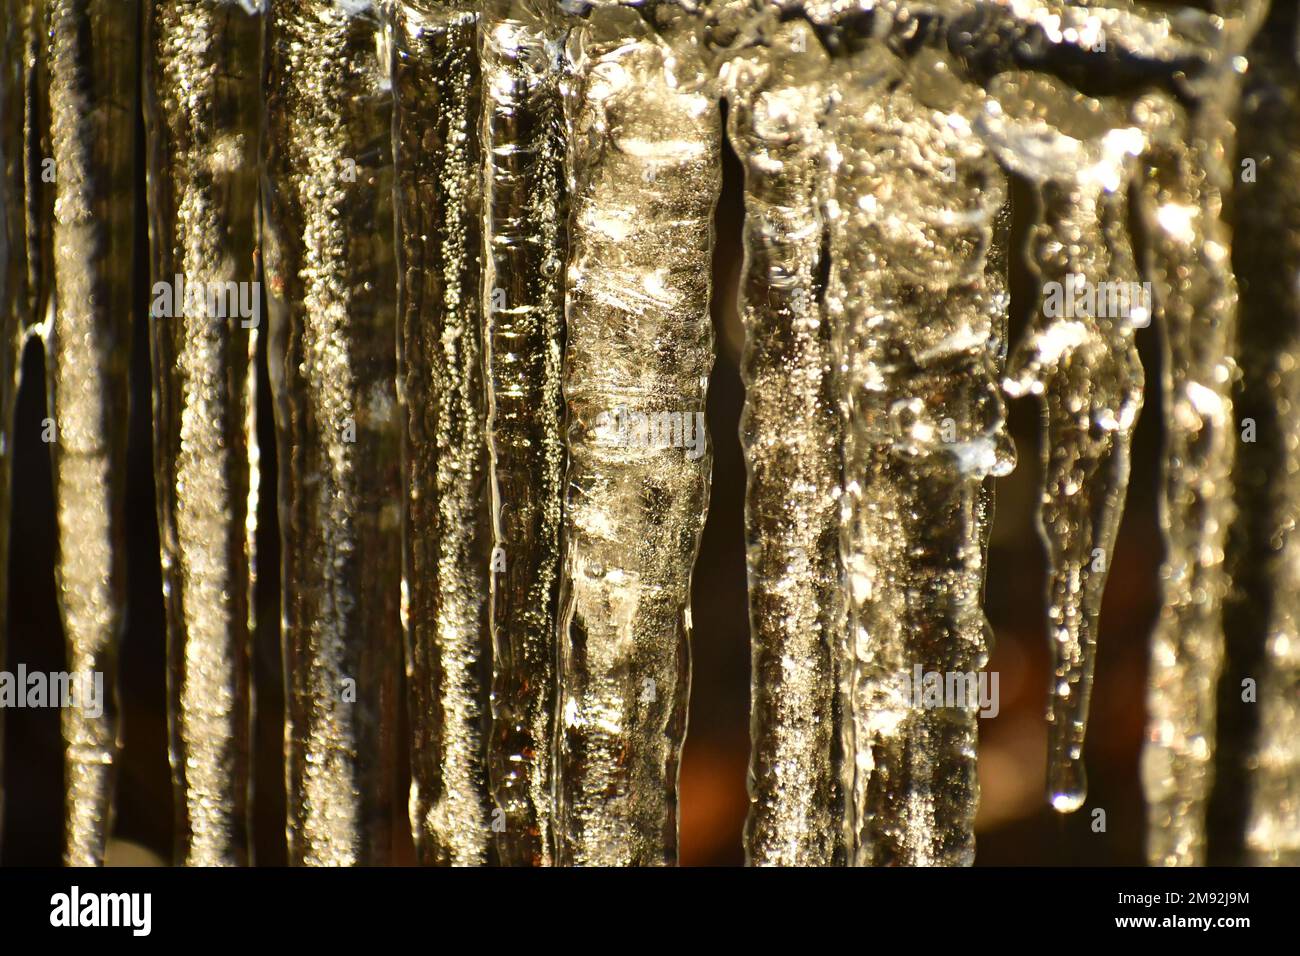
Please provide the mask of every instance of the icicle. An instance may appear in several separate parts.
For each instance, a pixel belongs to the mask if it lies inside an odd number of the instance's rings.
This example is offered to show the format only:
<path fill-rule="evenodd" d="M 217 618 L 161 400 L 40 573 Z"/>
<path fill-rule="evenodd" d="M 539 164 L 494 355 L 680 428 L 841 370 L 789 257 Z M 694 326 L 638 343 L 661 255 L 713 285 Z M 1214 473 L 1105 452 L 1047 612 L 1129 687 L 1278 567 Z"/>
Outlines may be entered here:
<path fill-rule="evenodd" d="M 0 661 L 5 660 L 5 636 L 7 624 L 8 551 L 13 440 L 13 413 L 20 372 L 21 332 L 27 314 L 26 233 L 24 194 L 23 96 L 24 92 L 23 18 L 20 0 L 0 0 L 0 113 L 0 540 L 7 543 L 0 551 Z M 3 819 L 4 799 L 3 754 L 0 754 L 0 819 Z M 4 732 L 4 715 L 0 711 L 0 741 Z"/>
<path fill-rule="evenodd" d="M 1300 522 L 1300 453 L 1300 429 L 1296 423 L 1296 409 L 1300 408 L 1300 383 L 1293 363 L 1284 378 L 1285 393 L 1278 410 L 1288 416 L 1286 438 L 1288 454 L 1286 478 L 1278 491 L 1285 502 L 1283 544 L 1272 571 L 1274 581 L 1272 626 L 1267 640 L 1257 690 L 1260 711 L 1258 737 L 1250 759 L 1250 801 L 1246 832 L 1247 865 L 1300 866 L 1300 598 L 1300 545 L 1295 528 Z M 1240 693 L 1243 685 L 1238 681 L 1235 690 Z"/>
<path fill-rule="evenodd" d="M 48 45 L 45 0 L 2 0 L 0 96 L 0 228 L 3 232 L 0 283 L 0 527 L 1 540 L 8 542 L 14 434 L 13 427 L 23 348 L 27 340 L 45 330 L 52 285 L 52 235 L 55 180 L 48 117 Z M 8 547 L 0 557 L 0 659 L 4 653 L 3 629 L 7 621 Z M 0 754 L 0 814 L 3 810 L 3 758 Z M 0 736 L 3 732 L 3 716 L 0 712 Z"/>
<path fill-rule="evenodd" d="M 1300 42 L 1300 7 L 1276 2 L 1249 52 L 1242 106 L 1234 204 L 1234 262 L 1241 287 L 1240 358 L 1242 373 L 1237 419 L 1238 459 L 1234 473 L 1240 517 L 1233 532 L 1234 595 L 1227 603 L 1230 623 L 1249 646 L 1226 676 L 1224 699 L 1250 714 L 1249 734 L 1236 741 L 1246 754 L 1229 765 L 1231 780 L 1244 776 L 1244 857 L 1228 862 L 1258 865 L 1300 865 L 1300 531 L 1300 294 L 1295 279 L 1300 256 Z"/>
<path fill-rule="evenodd" d="M 713 359 L 709 303 L 713 211 L 720 185 L 720 118 L 712 96 L 674 87 L 673 59 L 632 10 L 601 7 L 572 29 L 565 89 L 572 233 L 567 284 L 568 339 L 564 383 L 569 420 L 564 573 L 561 604 L 556 807 L 557 862 L 564 864 L 672 864 L 677 858 L 677 771 L 684 732 L 689 674 L 690 574 L 707 503 L 709 462 L 704 423 L 705 390 Z"/>
<path fill-rule="evenodd" d="M 1234 366 L 1228 352 L 1233 332 L 1235 289 L 1230 269 L 1228 236 L 1217 216 L 1222 169 L 1207 171 L 1204 161 L 1223 149 L 1222 136 L 1203 128 L 1193 132 L 1176 104 L 1156 102 L 1146 106 L 1152 116 L 1142 124 L 1161 131 L 1148 156 L 1142 212 L 1149 239 L 1149 262 L 1163 334 L 1163 387 L 1166 436 L 1161 522 L 1169 550 L 1162 573 L 1164 605 L 1154 634 L 1148 697 L 1149 737 L 1141 760 L 1150 818 L 1148 856 L 1153 864 L 1198 864 L 1203 862 L 1204 818 L 1210 780 L 1216 683 L 1224 649 L 1219 605 L 1224 591 L 1223 541 L 1233 516 L 1227 488 L 1234 451 L 1230 391 Z"/>
<path fill-rule="evenodd" d="M 1013 73 L 998 77 L 983 128 L 1004 163 L 1036 187 L 1039 207 L 1028 249 L 1044 296 L 1025 337 L 1011 358 L 1005 388 L 1011 396 L 1038 395 L 1044 407 L 1043 456 L 1045 483 L 1038 520 L 1049 557 L 1049 626 L 1054 665 L 1049 714 L 1049 798 L 1056 809 L 1068 812 L 1081 806 L 1087 793 L 1082 754 L 1095 651 L 1097 621 L 1128 480 L 1130 443 L 1142 402 L 1143 374 L 1134 339 L 1134 329 L 1150 321 L 1150 300 L 1138 281 L 1127 229 L 1127 190 L 1136 157 L 1145 143 L 1120 104 L 1089 99 L 1045 75 Z"/>
<path fill-rule="evenodd" d="M 151 316 L 157 494 L 167 617 L 170 747 L 178 830 L 177 859 L 192 865 L 246 865 L 249 857 L 251 579 L 257 488 L 255 431 L 250 430 L 256 330 L 261 308 L 255 268 L 260 18 L 220 0 L 160 0 L 147 8 L 147 112 L 151 257 Z"/>
<path fill-rule="evenodd" d="M 745 261 L 741 289 L 746 338 L 742 369 L 747 398 L 741 426 L 749 473 L 746 516 L 752 652 L 752 751 L 749 781 L 751 806 L 746 835 L 747 859 L 754 865 L 827 865 L 843 861 L 842 796 L 832 755 L 839 721 L 834 659 L 844 616 L 838 553 L 841 421 L 833 379 L 829 324 L 823 316 L 825 227 L 819 206 L 819 183 L 825 175 L 821 126 L 828 103 L 827 61 L 807 25 L 792 25 L 773 38 L 771 57 L 736 61 L 728 86 L 730 138 L 745 167 Z"/>
<path fill-rule="evenodd" d="M 270 319 L 269 357 L 278 436 L 282 541 L 282 628 L 287 688 L 286 727 L 290 862 L 335 865 L 384 863 L 390 854 L 400 660 L 400 460 L 395 381 L 395 274 L 392 256 L 390 63 L 378 12 L 367 0 L 270 0 L 265 29 L 265 247 Z"/>
<path fill-rule="evenodd" d="M 50 123 L 54 177 L 53 270 L 56 300 L 47 342 L 49 401 L 54 430 L 51 445 L 59 542 L 56 577 L 70 672 L 103 682 L 100 700 L 64 708 L 66 831 L 65 859 L 68 865 L 100 865 L 111 829 L 114 756 L 119 748 L 116 690 L 116 655 L 123 623 L 125 595 L 124 518 L 134 216 L 134 151 L 137 96 L 138 7 L 132 0 L 52 0 L 47 7 Z"/>
<path fill-rule="evenodd" d="M 848 420 L 844 458 L 846 488 L 841 546 L 850 602 L 843 685 L 852 765 L 848 769 L 850 862 L 858 864 L 967 865 L 974 860 L 973 822 L 978 793 L 975 760 L 979 671 L 987 661 L 988 631 L 981 604 L 988 519 L 987 478 L 1009 472 L 1014 460 L 997 385 L 1005 339 L 1005 178 L 971 128 L 979 93 L 957 83 L 945 58 L 925 52 L 906 74 L 913 82 L 894 88 L 900 68 L 882 49 L 870 49 L 843 64 L 830 126 L 834 184 L 826 199 L 832 226 L 828 303 Z M 942 701 L 926 694 L 935 682 L 957 689 L 956 675 L 965 689 Z"/>
<path fill-rule="evenodd" d="M 488 697 L 487 599 L 489 566 L 484 429 L 483 361 L 479 303 L 479 115 L 481 96 L 477 43 L 478 14 L 464 5 L 400 1 L 392 9 L 394 128 L 399 288 L 399 350 L 398 393 L 403 409 L 404 517 L 403 625 L 406 633 L 412 750 L 411 825 L 419 858 L 424 863 L 483 864 L 491 841 L 484 750 Z"/>
<path fill-rule="evenodd" d="M 555 697 L 555 646 L 558 610 L 559 546 L 564 458 L 561 382 L 564 289 L 563 146 L 556 31 L 543 21 L 532 4 L 515 0 L 488 2 L 480 34 L 484 76 L 484 270 L 482 307 L 486 322 L 493 541 L 492 560 L 493 720 L 488 759 L 493 800 L 502 816 L 496 842 L 504 865 L 543 865 L 552 863 L 552 737 Z"/>
<path fill-rule="evenodd" d="M 12 115 L 21 122 L 23 139 L 22 174 L 23 201 L 25 210 L 25 253 L 27 306 L 24 315 L 27 334 L 37 334 L 48 316 L 53 284 L 53 264 L 52 231 L 54 215 L 55 174 L 49 125 L 48 22 L 49 11 L 45 0 L 7 0 L 18 3 L 21 26 L 21 68 L 22 100 L 20 112 Z"/>
<path fill-rule="evenodd" d="M 1205 816 L 1212 775 L 1217 684 L 1223 656 L 1222 599 L 1227 586 L 1224 564 L 1225 541 L 1234 517 L 1230 477 L 1237 444 L 1232 405 L 1237 292 L 1230 258 L 1231 234 L 1221 215 L 1223 197 L 1231 190 L 1232 118 L 1238 86 L 1231 63 L 1257 25 L 1259 4 L 1254 4 L 1248 28 L 1238 25 L 1221 59 L 1225 65 L 1206 82 L 1202 100 L 1187 112 L 1167 97 L 1150 97 L 1140 103 L 1135 119 L 1152 134 L 1142 182 L 1140 207 L 1147 240 L 1147 267 L 1163 335 L 1162 379 L 1166 436 L 1161 522 L 1169 549 L 1162 574 L 1164 605 L 1154 634 L 1148 697 L 1149 729 L 1142 760 L 1142 773 L 1149 809 L 1148 858 L 1156 865 L 1195 865 L 1204 863 Z"/>
<path fill-rule="evenodd" d="M 10 355 L 19 344 L 19 331 L 30 319 L 28 292 L 26 234 L 24 118 L 28 76 L 26 57 L 25 19 L 30 13 L 29 0 L 0 0 L 3 18 L 0 22 L 0 321 L 3 325 L 3 350 L 0 356 L 0 385 L 6 396 L 17 378 L 16 354 Z M 11 420 L 6 410 L 0 429 L 3 439 L 0 450 L 6 470 L 12 451 Z M 7 495 L 8 483 L 5 479 L 0 485 L 0 495 Z M 5 397 L 0 399 L 7 410 L 11 398 Z M 0 521 L 8 520 L 6 508 L 0 515 Z"/>

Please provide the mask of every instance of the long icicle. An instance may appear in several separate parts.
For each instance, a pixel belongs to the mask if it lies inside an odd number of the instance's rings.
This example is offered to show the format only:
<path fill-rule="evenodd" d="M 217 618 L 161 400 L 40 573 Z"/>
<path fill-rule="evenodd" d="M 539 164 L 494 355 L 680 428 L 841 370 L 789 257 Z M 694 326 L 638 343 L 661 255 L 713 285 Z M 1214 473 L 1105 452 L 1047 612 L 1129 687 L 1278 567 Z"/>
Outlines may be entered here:
<path fill-rule="evenodd" d="M 1143 372 L 1134 339 L 1134 329 L 1150 321 L 1150 298 L 1140 293 L 1127 227 L 1127 190 L 1144 140 L 1119 103 L 1093 100 L 1044 75 L 1013 73 L 998 78 L 983 126 L 1003 162 L 1035 186 L 1039 206 L 1028 249 L 1043 295 L 1027 333 L 1010 360 L 1005 388 L 1011 396 L 1037 395 L 1043 406 L 1043 461 L 1045 482 L 1038 518 L 1049 561 L 1049 630 L 1054 669 L 1050 693 L 1048 787 L 1050 803 L 1064 813 L 1080 808 L 1086 796 L 1083 748 L 1095 655 L 1097 622 L 1129 476 L 1129 451 L 1143 396 Z M 1021 103 L 1032 113 L 1023 118 L 1012 113 Z"/>
<path fill-rule="evenodd" d="M 0 426 L 3 430 L 0 520 L 7 543 L 11 506 L 14 414 L 19 387 L 23 349 L 28 340 L 44 333 L 53 284 L 52 247 L 55 183 L 49 123 L 47 12 L 45 0 L 5 0 L 3 107 L 0 111 L 3 187 L 3 226 L 7 253 L 0 303 L 4 353 L 0 391 Z M 8 547 L 0 561 L 0 588 L 0 627 L 7 627 Z M 3 810 L 3 766 L 0 766 L 0 814 Z M 5 652 L 0 636 L 0 656 Z M 0 734 L 4 715 L 0 714 Z"/>
<path fill-rule="evenodd" d="M 885 82 L 905 67 L 871 48 L 841 65 L 837 104 L 831 117 L 835 183 L 827 196 L 832 232 L 828 301 L 847 416 L 841 550 L 850 601 L 843 682 L 850 757 L 846 758 L 850 862 L 859 865 L 968 865 L 973 862 L 978 711 L 977 674 L 987 661 L 989 633 L 982 606 L 991 476 L 1007 473 L 1015 462 L 998 387 L 1006 333 L 1005 178 L 971 127 L 981 99 L 976 89 L 952 82 L 950 65 L 936 53 L 905 66 L 910 81 L 894 89 Z M 930 700 L 928 685 L 951 683 L 960 674 L 965 688 L 949 701 Z"/>
<path fill-rule="evenodd" d="M 834 759 L 839 713 L 834 659 L 844 615 L 838 550 L 841 420 L 834 384 L 829 322 L 824 318 L 824 222 L 819 203 L 819 180 L 825 173 L 821 124 L 830 99 L 823 75 L 829 65 L 807 25 L 792 25 L 773 38 L 771 57 L 737 60 L 728 83 L 730 139 L 745 165 L 745 258 L 741 288 L 745 343 L 741 370 L 747 394 L 740 431 L 747 461 L 746 533 L 752 651 L 750 811 L 746 829 L 746 858 L 752 865 L 828 865 L 844 861 L 841 788 Z"/>
<path fill-rule="evenodd" d="M 1151 103 L 1147 107 L 1160 134 L 1147 155 L 1141 207 L 1148 240 L 1148 265 L 1163 335 L 1162 386 L 1166 437 L 1161 522 L 1169 550 L 1162 571 L 1163 605 L 1153 638 L 1148 686 L 1148 734 L 1141 765 L 1149 819 L 1147 857 L 1156 865 L 1197 865 L 1203 862 L 1205 815 L 1214 739 L 1214 703 L 1223 650 L 1220 608 L 1225 587 L 1223 543 L 1232 521 L 1232 498 L 1227 492 L 1235 449 L 1231 397 L 1234 364 L 1230 356 L 1235 314 L 1235 287 L 1230 266 L 1228 236 L 1218 216 L 1222 170 L 1209 170 L 1204 163 L 1227 145 L 1210 128 L 1190 129 L 1181 109 L 1172 103 Z"/>
<path fill-rule="evenodd" d="M 56 579 L 70 672 L 102 686 L 97 707 L 84 700 L 61 712 L 65 745 L 65 861 L 73 866 L 102 864 L 112 824 L 113 764 L 119 745 L 116 661 L 125 608 L 124 520 L 134 228 L 134 164 L 138 75 L 138 7 L 134 0 L 53 0 L 48 6 L 49 109 L 55 192 L 53 235 L 54 310 L 46 344 L 49 403 L 56 436 L 51 444 L 59 544 Z"/>
<path fill-rule="evenodd" d="M 398 388 L 403 420 L 404 511 L 403 625 L 406 637 L 412 772 L 410 815 L 417 855 L 422 863 L 477 865 L 487 862 L 491 837 L 484 751 L 488 710 L 488 604 L 489 545 L 482 347 L 479 300 L 481 152 L 478 127 L 481 93 L 477 48 L 478 14 L 468 6 L 419 1 L 394 3 L 391 13 L 399 291 Z"/>
<path fill-rule="evenodd" d="M 1242 752 L 1219 763 L 1220 786 L 1244 779 L 1239 807 L 1240 845 L 1218 855 L 1234 865 L 1300 865 L 1300 530 L 1300 298 L 1295 281 L 1300 243 L 1300 10 L 1296 5 L 1275 2 L 1247 55 L 1249 63 L 1243 94 L 1234 207 L 1234 259 L 1241 288 L 1239 336 L 1242 377 L 1238 397 L 1238 458 L 1234 476 L 1241 519 L 1233 526 L 1233 595 L 1226 603 L 1230 633 L 1236 630 L 1235 667 L 1225 675 L 1223 697 L 1253 717 L 1232 741 Z"/>
<path fill-rule="evenodd" d="M 217 0 L 161 0 L 148 6 L 146 21 L 146 108 L 152 293 L 151 326 L 157 495 L 167 617 L 170 751 L 177 822 L 176 859 L 188 865 L 246 865 L 249 861 L 251 731 L 250 664 L 252 550 L 257 488 L 255 432 L 248 428 L 252 411 L 253 365 L 260 308 L 256 271 L 260 17 L 239 5 Z"/>
<path fill-rule="evenodd" d="M 563 864 L 634 865 L 673 864 L 678 852 L 677 778 L 689 687 L 690 575 L 707 504 L 710 460 L 704 426 L 705 391 L 713 359 L 709 303 L 713 212 L 720 185 L 720 116 L 711 95 L 674 88 L 669 56 L 633 11 L 599 7 L 573 31 L 568 47 L 565 104 L 570 141 L 571 251 L 567 281 L 567 342 L 564 387 L 569 418 L 564 571 L 561 603 L 556 806 L 557 863 Z"/>
<path fill-rule="evenodd" d="M 286 749 L 290 863 L 327 865 L 380 864 L 391 858 L 400 660 L 400 451 L 395 383 L 395 291 L 391 198 L 391 95 L 388 54 L 380 48 L 383 28 L 375 6 L 353 0 L 271 0 L 265 19 L 264 241 L 269 315 L 269 363 L 276 413 L 282 546 L 282 632 L 286 677 Z"/>
<path fill-rule="evenodd" d="M 8 617 L 8 551 L 13 451 L 13 416 L 19 381 L 22 335 L 28 316 L 25 195 L 24 105 L 25 77 L 23 0 L 0 0 L 3 19 L 0 23 L 0 543 L 0 622 L 0 661 L 5 660 L 5 639 Z M 4 812 L 4 759 L 0 753 L 0 820 Z M 0 741 L 4 732 L 4 715 L 0 711 Z"/>
<path fill-rule="evenodd" d="M 564 454 L 561 379 L 564 318 L 564 204 L 562 116 L 555 31 L 533 4 L 516 0 L 495 0 L 487 4 L 481 32 L 485 98 L 482 133 L 484 144 L 484 268 L 482 307 L 486 331 L 493 534 L 491 624 L 493 642 L 492 725 L 488 756 L 492 796 L 503 816 L 496 838 L 503 865 L 548 865 L 553 861 L 552 760 Z"/>
<path fill-rule="evenodd" d="M 1217 685 L 1224 652 L 1222 602 L 1227 586 L 1224 558 L 1227 535 L 1234 518 L 1230 478 L 1237 445 L 1231 392 L 1236 378 L 1235 350 L 1237 291 L 1231 265 L 1231 233 L 1222 216 L 1223 200 L 1232 186 L 1233 117 L 1239 82 L 1231 63 L 1258 24 L 1258 3 L 1221 38 L 1220 67 L 1205 83 L 1201 99 L 1189 111 L 1165 97 L 1150 97 L 1140 103 L 1136 117 L 1153 139 L 1144 157 L 1139 206 L 1147 242 L 1146 268 L 1162 333 L 1162 390 L 1166 438 L 1161 515 L 1168 551 L 1162 572 L 1163 608 L 1155 629 L 1148 682 L 1148 735 L 1140 765 L 1148 807 L 1147 858 L 1155 865 L 1198 865 L 1204 863 L 1206 813 L 1212 779 Z"/>

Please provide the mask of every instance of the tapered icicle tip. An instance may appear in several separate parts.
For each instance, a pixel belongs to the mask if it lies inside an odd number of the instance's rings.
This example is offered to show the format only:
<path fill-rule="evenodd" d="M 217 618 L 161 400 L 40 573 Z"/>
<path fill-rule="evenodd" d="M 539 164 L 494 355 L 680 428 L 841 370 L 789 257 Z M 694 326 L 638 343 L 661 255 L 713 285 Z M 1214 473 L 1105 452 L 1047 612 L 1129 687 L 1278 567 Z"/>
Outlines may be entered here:
<path fill-rule="evenodd" d="M 1058 692 L 1054 697 L 1048 716 L 1049 726 L 1048 731 L 1049 739 L 1047 781 L 1047 795 L 1049 803 L 1058 812 L 1064 814 L 1073 813 L 1082 807 L 1087 798 L 1087 778 L 1083 753 L 1083 734 L 1087 718 L 1087 694 L 1092 678 L 1090 674 L 1082 679 L 1082 686 L 1069 687 L 1065 693 Z M 1083 693 L 1082 699 L 1072 701 L 1071 697 Z"/>
<path fill-rule="evenodd" d="M 1049 776 L 1048 795 L 1053 809 L 1062 814 L 1072 813 L 1080 809 L 1086 801 L 1086 773 L 1081 759 L 1074 758 L 1061 762 Z"/>

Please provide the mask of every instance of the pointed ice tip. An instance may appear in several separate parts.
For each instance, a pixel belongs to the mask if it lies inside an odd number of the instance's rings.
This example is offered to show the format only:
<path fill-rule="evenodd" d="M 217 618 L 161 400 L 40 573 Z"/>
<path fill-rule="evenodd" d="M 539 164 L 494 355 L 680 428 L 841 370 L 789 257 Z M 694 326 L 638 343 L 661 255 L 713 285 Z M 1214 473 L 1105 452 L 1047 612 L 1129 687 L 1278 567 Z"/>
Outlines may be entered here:
<path fill-rule="evenodd" d="M 1086 794 L 1079 792 L 1061 792 L 1052 795 L 1051 804 L 1056 811 L 1063 814 L 1075 812 L 1084 805 Z"/>

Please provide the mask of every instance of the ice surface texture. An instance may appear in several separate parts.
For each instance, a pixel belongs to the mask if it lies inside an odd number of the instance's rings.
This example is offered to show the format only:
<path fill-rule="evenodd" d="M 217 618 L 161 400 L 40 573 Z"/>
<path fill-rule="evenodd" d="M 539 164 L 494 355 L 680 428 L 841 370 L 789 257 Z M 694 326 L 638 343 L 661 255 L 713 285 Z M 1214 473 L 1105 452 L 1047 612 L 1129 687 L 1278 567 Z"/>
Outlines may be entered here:
<path fill-rule="evenodd" d="M 1038 514 L 1048 567 L 1048 800 L 1065 813 L 1087 802 L 1084 751 L 1103 596 L 1128 487 L 1130 444 L 1148 391 L 1137 347 L 1141 328 L 1157 325 L 1161 357 L 1163 604 L 1153 639 L 1142 767 L 1152 863 L 1240 862 L 1207 842 L 1207 820 L 1236 815 L 1242 861 L 1295 862 L 1300 851 L 1300 582 L 1295 581 L 1300 388 L 1295 275 L 1300 218 L 1295 5 L 1237 0 L 1192 5 L 1025 0 L 159 0 L 141 14 L 133 0 L 0 0 L 0 531 L 6 523 L 18 354 L 33 336 L 45 347 L 59 551 L 57 585 L 70 669 L 104 675 L 105 710 L 65 709 L 67 861 L 101 863 L 111 830 L 118 722 L 113 668 L 124 619 L 125 454 L 139 108 L 145 120 L 150 283 L 183 287 L 151 303 L 153 431 L 167 629 L 170 738 L 180 862 L 249 863 L 252 590 L 259 479 L 254 388 L 260 342 L 268 364 L 276 436 L 289 857 L 294 864 L 387 863 L 406 824 L 422 864 L 674 864 L 678 857 L 678 775 L 689 698 L 692 570 L 708 502 L 711 455 L 703 408 L 714 357 L 710 287 L 724 136 L 743 166 L 742 377 L 753 695 L 746 857 L 751 864 L 962 865 L 974 862 L 979 706 L 972 692 L 936 705 L 913 683 L 920 674 L 973 686 L 992 649 L 983 603 L 995 479 L 1014 468 L 1005 400 L 1040 403 L 1044 470 Z M 1009 343 L 1010 281 L 1018 255 L 1032 276 L 1024 333 Z M 215 315 L 204 290 L 230 284 L 257 314 Z M 1011 195 L 1030 196 L 1024 248 L 1011 247 Z M 411 793 L 395 792 L 405 747 Z"/>
<path fill-rule="evenodd" d="M 402 495 L 399 415 L 395 390 L 397 277 L 394 254 L 391 82 L 379 10 L 368 4 L 312 0 L 272 0 L 265 15 L 264 246 L 269 326 L 268 360 L 276 414 L 282 554 L 282 630 L 287 688 L 286 744 L 290 862 L 326 865 L 377 864 L 391 858 L 401 647 L 399 611 Z"/>
<path fill-rule="evenodd" d="M 240 7 L 220 2 L 178 2 L 150 4 L 144 32 L 151 291 L 160 293 L 150 317 L 154 384 L 154 438 L 159 522 L 167 606 L 170 749 L 177 813 L 177 859 L 193 865 L 244 865 L 249 861 L 252 579 L 258 481 L 253 389 L 258 317 L 232 310 L 225 283 L 236 283 L 248 290 L 241 302 L 261 308 L 252 292 L 256 274 L 257 163 L 261 20 Z M 184 308 L 186 292 L 176 279 L 202 294 L 198 308 Z M 205 295 L 209 287 L 224 290 L 221 299 Z"/>

